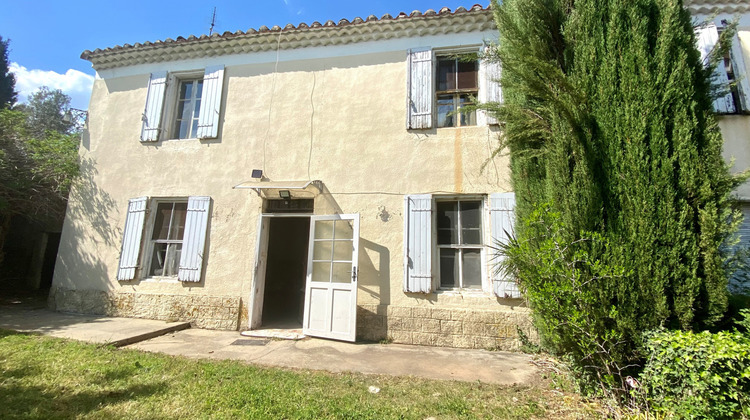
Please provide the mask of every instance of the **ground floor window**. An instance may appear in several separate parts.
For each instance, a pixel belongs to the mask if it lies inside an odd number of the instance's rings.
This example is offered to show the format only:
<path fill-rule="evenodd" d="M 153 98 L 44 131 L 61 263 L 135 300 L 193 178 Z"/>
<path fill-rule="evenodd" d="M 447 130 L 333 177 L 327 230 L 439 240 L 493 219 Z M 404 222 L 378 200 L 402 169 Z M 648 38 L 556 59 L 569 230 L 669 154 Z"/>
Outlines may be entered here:
<path fill-rule="evenodd" d="M 205 249 L 211 205 L 211 198 L 206 196 L 192 196 L 179 198 L 157 198 L 141 197 L 130 199 L 124 229 L 117 277 L 118 281 L 129 281 L 138 278 L 171 278 L 182 281 L 200 282 L 206 255 Z"/>
<path fill-rule="evenodd" d="M 409 293 L 432 293 L 439 289 L 449 291 L 463 291 L 491 293 L 500 298 L 521 298 L 515 279 L 508 273 L 495 269 L 503 257 L 498 251 L 497 244 L 506 244 L 511 240 L 514 229 L 515 196 L 511 191 L 481 195 L 444 196 L 428 194 L 405 195 L 404 256 L 404 292 Z"/>
<path fill-rule="evenodd" d="M 447 289 L 482 289 L 482 253 L 484 248 L 482 240 L 482 200 L 452 200 L 450 201 L 436 201 L 437 246 L 439 265 L 440 287 Z"/>
<path fill-rule="evenodd" d="M 149 276 L 177 276 L 179 262 L 181 256 L 187 211 L 187 200 L 181 201 L 157 202 L 154 217 L 151 239 L 151 249 L 148 273 Z"/>

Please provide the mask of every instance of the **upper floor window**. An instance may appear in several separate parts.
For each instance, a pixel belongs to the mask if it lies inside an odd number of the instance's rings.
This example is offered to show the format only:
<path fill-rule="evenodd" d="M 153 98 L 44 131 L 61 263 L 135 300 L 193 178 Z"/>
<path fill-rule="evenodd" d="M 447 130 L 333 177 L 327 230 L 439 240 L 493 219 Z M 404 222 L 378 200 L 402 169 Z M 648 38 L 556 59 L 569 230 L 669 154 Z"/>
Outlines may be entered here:
<path fill-rule="evenodd" d="M 143 123 L 141 135 L 141 142 L 152 142 L 167 139 L 181 139 L 192 138 L 205 139 L 218 137 L 223 83 L 224 65 L 211 66 L 200 72 L 177 72 L 173 73 L 161 72 L 152 73 L 150 78 L 145 109 L 142 117 Z"/>
<path fill-rule="evenodd" d="M 181 139 L 197 137 L 198 126 L 201 104 L 201 97 L 203 89 L 203 78 L 197 79 L 179 80 L 179 92 L 177 100 L 177 109 L 174 128 L 173 129 L 174 137 Z"/>
<path fill-rule="evenodd" d="M 407 95 L 407 129 L 427 129 L 435 127 L 457 127 L 490 124 L 498 124 L 495 119 L 480 111 L 462 111 L 466 106 L 472 104 L 472 98 L 477 98 L 479 102 L 502 102 L 502 94 L 499 83 L 500 73 L 500 64 L 495 62 L 478 59 L 479 46 L 472 48 L 462 48 L 457 51 L 440 50 L 436 52 L 428 48 L 408 50 Z"/>
<path fill-rule="evenodd" d="M 750 82 L 747 77 L 743 54 L 739 38 L 735 35 L 732 40 L 732 44 L 724 56 L 720 57 L 712 76 L 712 84 L 719 89 L 721 94 L 714 99 L 713 108 L 716 113 L 723 114 L 745 113 L 750 111 Z M 711 23 L 696 28 L 696 41 L 704 67 L 709 64 L 711 55 L 715 52 L 719 43 L 722 29 Z"/>
<path fill-rule="evenodd" d="M 473 103 L 471 97 L 476 98 L 478 93 L 478 61 L 475 54 L 454 57 L 438 57 L 437 64 L 436 90 L 437 112 L 437 127 L 450 127 L 476 125 L 476 111 L 462 112 L 462 108 Z"/>

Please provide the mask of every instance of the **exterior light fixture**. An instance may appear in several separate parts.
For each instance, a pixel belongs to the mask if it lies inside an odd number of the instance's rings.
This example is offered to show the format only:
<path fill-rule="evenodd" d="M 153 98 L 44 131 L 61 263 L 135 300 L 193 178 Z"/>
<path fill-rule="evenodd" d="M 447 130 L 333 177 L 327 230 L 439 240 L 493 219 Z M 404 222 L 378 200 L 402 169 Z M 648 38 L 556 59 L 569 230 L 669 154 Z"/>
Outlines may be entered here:
<path fill-rule="evenodd" d="M 289 199 L 291 198 L 291 194 L 289 190 L 280 190 L 279 193 L 280 198 L 285 199 Z"/>
<path fill-rule="evenodd" d="M 87 119 L 89 111 L 75 108 L 68 108 L 64 114 L 62 120 L 66 123 L 72 123 L 78 125 L 83 125 Z"/>
<path fill-rule="evenodd" d="M 251 177 L 255 179 L 259 179 L 262 178 L 263 174 L 263 171 L 260 169 L 253 169 L 251 175 Z"/>

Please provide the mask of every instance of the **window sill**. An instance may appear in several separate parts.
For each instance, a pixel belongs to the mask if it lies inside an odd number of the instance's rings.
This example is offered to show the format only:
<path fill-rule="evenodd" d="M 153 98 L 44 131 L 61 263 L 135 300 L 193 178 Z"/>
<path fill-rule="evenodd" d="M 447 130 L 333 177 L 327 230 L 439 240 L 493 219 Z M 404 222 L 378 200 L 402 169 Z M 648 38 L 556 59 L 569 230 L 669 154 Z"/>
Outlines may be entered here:
<path fill-rule="evenodd" d="M 176 284 L 181 282 L 177 279 L 177 276 L 170 277 L 166 276 L 155 276 L 153 277 L 147 277 L 142 279 L 143 284 L 144 283 L 174 283 Z"/>
<path fill-rule="evenodd" d="M 483 290 L 479 289 L 471 290 L 473 289 L 466 289 L 462 290 L 456 289 L 438 289 L 434 292 L 438 295 L 454 296 L 471 297 L 487 297 L 492 295 L 487 293 Z"/>

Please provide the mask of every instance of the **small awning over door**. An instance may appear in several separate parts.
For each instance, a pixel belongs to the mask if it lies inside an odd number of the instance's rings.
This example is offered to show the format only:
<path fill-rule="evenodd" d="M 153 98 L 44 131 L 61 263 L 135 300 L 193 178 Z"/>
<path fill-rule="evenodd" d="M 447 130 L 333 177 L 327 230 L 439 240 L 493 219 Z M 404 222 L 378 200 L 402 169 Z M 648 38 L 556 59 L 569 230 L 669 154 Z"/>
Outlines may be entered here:
<path fill-rule="evenodd" d="M 277 198 L 279 195 L 279 191 L 287 190 L 291 191 L 291 190 L 308 192 L 314 195 L 322 191 L 322 181 L 318 180 L 310 180 L 308 181 L 247 181 L 234 186 L 233 189 L 252 189 L 260 196 Z M 313 190 L 313 186 L 317 191 Z"/>

